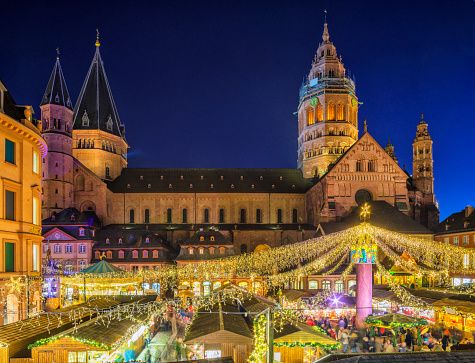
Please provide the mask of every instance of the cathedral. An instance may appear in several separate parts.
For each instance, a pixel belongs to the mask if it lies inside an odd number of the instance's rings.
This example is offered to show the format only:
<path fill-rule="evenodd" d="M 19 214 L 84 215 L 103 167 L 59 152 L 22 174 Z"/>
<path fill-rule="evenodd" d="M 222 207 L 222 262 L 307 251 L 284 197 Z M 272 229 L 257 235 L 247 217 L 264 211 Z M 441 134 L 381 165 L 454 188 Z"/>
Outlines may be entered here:
<path fill-rule="evenodd" d="M 410 233 L 431 234 L 430 230 L 437 226 L 439 216 L 434 194 L 432 143 L 427 123 L 422 116 L 417 126 L 413 146 L 413 176 L 399 166 L 392 144 L 383 147 L 369 134 L 365 121 L 361 134 L 358 119 L 358 101 L 355 82 L 347 74 L 342 60 L 330 38 L 328 27 L 325 22 L 321 41 L 312 62 L 310 71 L 300 90 L 297 116 L 298 142 L 296 169 L 244 169 L 129 168 L 127 159 L 128 147 L 124 125 L 120 119 L 101 55 L 101 43 L 97 37 L 94 55 L 78 98 L 73 106 L 58 56 L 40 105 L 42 133 L 49 150 L 43 161 L 43 212 L 44 263 L 59 266 L 65 271 L 75 272 L 104 257 L 111 262 L 127 270 L 156 268 L 161 264 L 176 262 L 181 263 L 245 253 L 301 241 L 332 230 L 350 218 L 359 204 L 369 202 L 383 208 L 387 221 L 401 221 L 400 229 L 410 225 Z"/>

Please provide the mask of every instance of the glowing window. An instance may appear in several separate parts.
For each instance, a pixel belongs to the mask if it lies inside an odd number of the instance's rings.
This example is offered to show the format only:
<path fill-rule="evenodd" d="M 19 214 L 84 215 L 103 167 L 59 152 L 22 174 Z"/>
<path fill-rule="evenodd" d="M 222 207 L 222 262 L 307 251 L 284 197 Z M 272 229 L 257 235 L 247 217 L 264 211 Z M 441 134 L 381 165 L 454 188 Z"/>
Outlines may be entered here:
<path fill-rule="evenodd" d="M 309 289 L 313 290 L 314 289 L 318 289 L 318 281 L 314 280 L 310 280 L 309 283 Z"/>
<path fill-rule="evenodd" d="M 331 288 L 331 282 L 329 280 L 326 280 L 322 281 L 322 289 L 326 290 L 330 290 Z"/>

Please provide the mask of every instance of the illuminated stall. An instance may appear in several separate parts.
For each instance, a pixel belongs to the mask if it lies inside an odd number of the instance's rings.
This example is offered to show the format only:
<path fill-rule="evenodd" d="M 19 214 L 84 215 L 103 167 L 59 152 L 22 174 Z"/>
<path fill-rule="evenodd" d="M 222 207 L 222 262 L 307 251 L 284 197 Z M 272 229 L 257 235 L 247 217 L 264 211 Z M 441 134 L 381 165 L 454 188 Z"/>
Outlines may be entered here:
<path fill-rule="evenodd" d="M 80 303 L 86 301 L 92 296 L 132 295 L 137 295 L 143 293 L 143 277 L 128 274 L 119 268 L 109 263 L 105 260 L 102 260 L 97 263 L 83 270 L 78 274 L 61 278 L 61 306 Z"/>

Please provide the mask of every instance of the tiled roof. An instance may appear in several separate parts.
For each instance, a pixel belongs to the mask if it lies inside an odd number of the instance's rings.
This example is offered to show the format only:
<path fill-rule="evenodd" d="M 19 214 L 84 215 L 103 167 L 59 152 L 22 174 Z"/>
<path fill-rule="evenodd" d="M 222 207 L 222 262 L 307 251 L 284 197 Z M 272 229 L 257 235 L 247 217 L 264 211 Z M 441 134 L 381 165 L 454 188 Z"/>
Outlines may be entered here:
<path fill-rule="evenodd" d="M 46 88 L 40 105 L 51 104 L 59 105 L 64 106 L 72 110 L 73 106 L 70 97 L 62 70 L 59 58 L 57 56 L 55 64 Z"/>
<path fill-rule="evenodd" d="M 313 180 L 305 179 L 299 169 L 251 169 L 247 168 L 221 169 L 206 169 L 184 168 L 180 169 L 170 168 L 157 168 L 143 169 L 125 168 L 119 177 L 108 183 L 109 189 L 114 192 L 141 193 L 175 193 L 179 192 L 186 193 L 284 193 L 303 194 L 313 186 Z"/>
<path fill-rule="evenodd" d="M 124 125 L 121 123 L 105 71 L 104 66 L 98 46 L 96 51 L 80 93 L 74 110 L 73 125 L 73 129 L 84 129 L 101 130 L 124 138 Z"/>
<path fill-rule="evenodd" d="M 185 240 L 180 243 L 182 245 L 232 245 L 233 243 L 223 235 L 223 234 L 216 230 L 210 229 L 204 230 L 206 229 L 200 229 L 190 238 Z"/>
<path fill-rule="evenodd" d="M 4 113 L 15 120 L 19 121 L 25 118 L 24 112 L 26 107 L 17 105 L 15 101 L 10 93 L 6 88 L 3 82 L 0 79 L 0 93 L 3 89 L 3 109 Z"/>
<path fill-rule="evenodd" d="M 371 216 L 370 223 L 376 226 L 381 227 L 396 232 L 412 234 L 434 234 L 432 232 L 396 208 L 384 201 L 373 201 L 369 203 L 371 206 Z M 355 207 L 348 216 L 339 222 L 320 223 L 326 234 L 343 230 L 357 225 L 361 223 L 359 215 L 359 208 Z"/>
<path fill-rule="evenodd" d="M 47 218 L 42 221 L 42 225 L 55 225 L 59 224 L 64 225 L 64 224 L 71 225 L 82 225 L 86 224 L 90 226 L 100 226 L 100 221 L 94 211 L 85 211 L 81 212 L 75 208 L 66 208 L 50 217 Z"/>
<path fill-rule="evenodd" d="M 469 231 L 475 230 L 475 211 L 473 207 L 467 206 L 464 210 L 452 214 L 440 223 L 437 228 L 436 233 L 439 234 L 458 232 Z"/>

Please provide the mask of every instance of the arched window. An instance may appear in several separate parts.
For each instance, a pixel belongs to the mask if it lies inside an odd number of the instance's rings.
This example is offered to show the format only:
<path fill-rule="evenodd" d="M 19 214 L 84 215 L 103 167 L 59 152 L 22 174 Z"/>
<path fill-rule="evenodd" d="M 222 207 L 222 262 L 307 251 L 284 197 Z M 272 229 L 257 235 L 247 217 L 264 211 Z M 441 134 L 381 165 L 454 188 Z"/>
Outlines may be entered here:
<path fill-rule="evenodd" d="M 247 253 L 248 249 L 246 244 L 241 244 L 240 248 L 241 254 L 246 253 Z"/>
<path fill-rule="evenodd" d="M 244 209 L 240 209 L 240 222 L 238 223 L 246 223 L 246 210 Z"/>
<path fill-rule="evenodd" d="M 316 108 L 316 114 L 318 123 L 319 122 L 323 121 L 323 108 L 321 104 L 319 103 Z"/>
<path fill-rule="evenodd" d="M 150 211 L 149 209 L 145 209 L 144 216 L 144 223 L 146 223 L 146 224 L 150 223 Z"/>
<path fill-rule="evenodd" d="M 325 290 L 330 290 L 331 288 L 331 282 L 329 280 L 326 280 L 322 281 L 322 289 Z"/>
<path fill-rule="evenodd" d="M 157 250 L 153 250 L 152 254 L 153 258 L 159 258 L 159 251 Z"/>
<path fill-rule="evenodd" d="M 112 259 L 112 250 L 111 252 L 110 250 L 106 252 L 106 258 L 108 259 Z"/>
<path fill-rule="evenodd" d="M 188 250 L 189 255 L 193 255 L 194 253 L 194 249 L 190 247 Z"/>
<path fill-rule="evenodd" d="M 214 255 L 215 251 L 215 248 L 214 247 L 210 247 L 209 250 L 210 255 Z"/>
<path fill-rule="evenodd" d="M 202 255 L 204 254 L 204 249 L 205 248 L 201 247 L 199 249 L 199 254 Z"/>
<path fill-rule="evenodd" d="M 356 172 L 362 172 L 363 170 L 362 166 L 362 162 L 361 160 L 357 160 L 356 163 Z"/>
<path fill-rule="evenodd" d="M 129 214 L 129 223 L 135 223 L 135 214 L 134 209 L 130 209 Z"/>
<path fill-rule="evenodd" d="M 328 105 L 327 116 L 327 120 L 332 121 L 336 120 L 335 119 L 335 105 L 333 103 L 329 103 Z"/>
<path fill-rule="evenodd" d="M 132 253 L 132 258 L 137 259 L 138 257 L 138 252 L 137 250 L 133 250 Z"/>
<path fill-rule="evenodd" d="M 318 289 L 318 281 L 316 280 L 309 280 L 308 285 L 310 290 L 314 290 Z"/>
<path fill-rule="evenodd" d="M 79 191 L 84 191 L 85 189 L 85 179 L 84 175 L 81 174 L 77 176 L 76 181 L 76 190 Z"/>
<path fill-rule="evenodd" d="M 142 258 L 148 258 L 149 256 L 148 250 L 143 250 L 142 253 Z"/>
<path fill-rule="evenodd" d="M 337 107 L 337 120 L 344 120 L 344 108 L 343 104 L 338 104 Z"/>
<path fill-rule="evenodd" d="M 209 223 L 209 209 L 207 208 L 205 209 L 204 210 L 204 215 L 203 222 L 205 223 Z"/>
<path fill-rule="evenodd" d="M 148 243 L 146 244 L 150 243 L 150 237 L 146 237 L 145 239 L 145 243 Z"/>
<path fill-rule="evenodd" d="M 118 253 L 118 257 L 119 259 L 123 259 L 124 257 L 124 252 L 123 250 L 119 250 Z"/>
<path fill-rule="evenodd" d="M 124 239 L 120 238 L 118 240 L 118 244 L 122 244 L 123 240 Z"/>
<path fill-rule="evenodd" d="M 315 109 L 312 107 L 310 107 L 306 109 L 307 125 L 313 125 L 315 122 Z"/>
<path fill-rule="evenodd" d="M 294 208 L 293 210 L 292 208 L 292 223 L 298 223 L 298 210 Z"/>
<path fill-rule="evenodd" d="M 109 166 L 105 166 L 105 178 L 109 179 L 111 178 L 110 173 L 110 168 Z"/>

